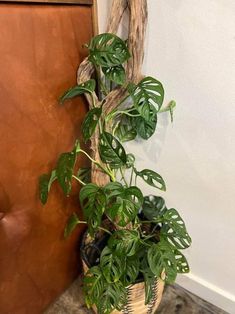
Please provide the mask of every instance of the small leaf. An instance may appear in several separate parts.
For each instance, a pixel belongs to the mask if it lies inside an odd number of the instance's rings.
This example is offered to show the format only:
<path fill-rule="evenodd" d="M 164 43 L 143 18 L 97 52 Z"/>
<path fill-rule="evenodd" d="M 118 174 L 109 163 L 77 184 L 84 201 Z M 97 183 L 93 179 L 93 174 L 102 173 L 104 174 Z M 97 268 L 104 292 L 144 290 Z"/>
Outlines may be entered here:
<path fill-rule="evenodd" d="M 123 147 L 119 141 L 111 134 L 107 132 L 103 132 L 100 137 L 99 148 L 99 153 L 102 161 L 105 163 L 109 164 L 111 168 L 116 169 L 122 167 L 126 162 L 126 153 Z"/>
<path fill-rule="evenodd" d="M 134 230 L 117 230 L 119 231 L 115 231 L 109 239 L 108 243 L 108 247 L 117 255 L 121 256 L 123 255 L 128 256 L 132 256 L 136 253 L 140 243 L 140 236 L 138 231 Z"/>
<path fill-rule="evenodd" d="M 139 274 L 140 264 L 139 258 L 135 256 L 131 256 L 131 257 L 126 258 L 126 261 L 125 270 L 120 280 L 126 287 L 130 285 L 135 283 L 137 278 Z"/>
<path fill-rule="evenodd" d="M 129 168 L 133 167 L 135 162 L 135 156 L 132 154 L 131 153 L 127 154 L 127 156 L 126 167 Z"/>
<path fill-rule="evenodd" d="M 66 238 L 71 235 L 71 234 L 79 223 L 80 223 L 80 221 L 76 213 L 73 213 L 70 217 L 65 228 L 64 233 L 64 237 Z"/>
<path fill-rule="evenodd" d="M 73 151 L 72 152 L 62 153 L 59 158 L 57 162 L 56 170 L 56 174 L 58 179 L 58 181 L 65 195 L 69 195 L 69 194 L 71 190 L 71 184 L 74 166 L 75 166 L 76 158 L 76 153 L 77 152 Z"/>
<path fill-rule="evenodd" d="M 86 93 L 90 93 L 94 92 L 96 85 L 96 83 L 94 79 L 91 79 L 81 84 L 75 86 L 66 91 L 60 98 L 60 103 L 63 104 L 65 100 L 67 100 L 75 97 Z"/>
<path fill-rule="evenodd" d="M 157 173 L 153 171 L 148 169 L 145 169 L 139 172 L 137 170 L 136 174 L 140 177 L 148 184 L 151 186 L 155 187 L 163 191 L 166 191 L 166 186 L 164 181 L 162 177 Z"/>
<path fill-rule="evenodd" d="M 165 280 L 168 284 L 174 282 L 177 274 L 177 266 L 174 254 L 172 250 L 170 245 L 165 241 L 160 240 L 162 241 L 160 243 L 154 244 L 149 248 L 148 253 L 148 262 L 151 270 L 158 278 L 162 278 L 163 280 L 162 275 L 164 271 L 166 277 Z"/>
<path fill-rule="evenodd" d="M 124 270 L 125 270 L 125 260 L 123 254 L 122 256 L 118 256 L 114 254 L 113 253 L 108 247 L 105 247 L 101 254 L 100 261 L 100 267 L 101 265 L 102 272 L 108 283 L 112 283 L 118 281 L 122 275 Z"/>
<path fill-rule="evenodd" d="M 163 215 L 167 210 L 164 199 L 162 197 L 151 195 L 147 196 L 145 196 L 144 199 L 142 208 L 142 212 L 147 219 L 151 221 L 155 219 L 163 216 Z"/>
<path fill-rule="evenodd" d="M 106 203 L 106 197 L 103 189 L 95 184 L 90 183 L 86 185 L 80 190 L 80 202 L 83 210 L 84 216 L 88 224 L 88 229 L 90 234 L 93 235 L 94 233 L 98 228 L 101 224 L 101 221 L 104 210 Z"/>
<path fill-rule="evenodd" d="M 147 120 L 142 117 L 137 117 L 132 119 L 135 119 L 136 128 L 138 135 L 142 138 L 146 140 L 150 138 L 154 133 L 156 129 L 157 121 L 157 114 L 154 112 L 150 111 L 148 120 Z"/>
<path fill-rule="evenodd" d="M 119 85 L 123 85 L 125 82 L 125 70 L 123 66 L 121 65 L 117 65 L 119 66 L 107 67 L 103 67 L 102 70 L 107 79 L 108 79 Z"/>
<path fill-rule="evenodd" d="M 51 173 L 51 175 L 45 174 L 44 173 L 41 177 L 40 175 L 39 182 L 40 199 L 43 205 L 47 204 L 46 203 L 48 198 L 48 194 L 50 190 L 51 186 L 51 185 L 57 178 L 56 172 L 54 169 Z"/>
<path fill-rule="evenodd" d="M 87 142 L 91 137 L 95 131 L 97 125 L 99 120 L 102 113 L 102 111 L 101 107 L 99 108 L 94 108 L 89 111 L 86 115 L 82 125 L 82 131 L 85 142 Z"/>
<path fill-rule="evenodd" d="M 128 49 L 125 43 L 122 39 L 115 35 L 110 33 L 104 33 L 93 37 L 88 46 L 88 48 L 90 51 L 89 56 L 89 60 L 94 64 L 104 67 L 111 67 L 123 64 L 130 56 Z"/>

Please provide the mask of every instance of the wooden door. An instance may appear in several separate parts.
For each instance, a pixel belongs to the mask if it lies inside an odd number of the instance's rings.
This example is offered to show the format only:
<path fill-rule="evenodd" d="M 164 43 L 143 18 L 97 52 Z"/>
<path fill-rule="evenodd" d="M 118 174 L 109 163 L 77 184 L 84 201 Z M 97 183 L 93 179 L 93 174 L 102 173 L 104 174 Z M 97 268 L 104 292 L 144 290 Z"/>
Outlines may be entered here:
<path fill-rule="evenodd" d="M 93 33 L 92 20 L 92 0 L 83 0 L 55 1 L 46 0 L 24 1 L 0 1 L 0 151 L 0 314 L 38 314 L 66 288 L 79 272 L 78 259 L 78 241 L 81 230 L 77 230 L 69 240 L 64 240 L 63 232 L 67 219 L 73 211 L 78 209 L 78 200 L 76 194 L 68 199 L 65 198 L 58 186 L 54 186 L 46 206 L 41 205 L 38 195 L 38 176 L 52 169 L 60 152 L 72 149 L 76 137 L 80 137 L 80 126 L 86 112 L 86 105 L 80 97 L 62 106 L 58 105 L 58 97 L 69 87 L 76 84 L 76 69 L 88 52 L 82 45 L 88 42 Z M 79 159 L 80 164 L 84 164 L 84 160 Z"/>

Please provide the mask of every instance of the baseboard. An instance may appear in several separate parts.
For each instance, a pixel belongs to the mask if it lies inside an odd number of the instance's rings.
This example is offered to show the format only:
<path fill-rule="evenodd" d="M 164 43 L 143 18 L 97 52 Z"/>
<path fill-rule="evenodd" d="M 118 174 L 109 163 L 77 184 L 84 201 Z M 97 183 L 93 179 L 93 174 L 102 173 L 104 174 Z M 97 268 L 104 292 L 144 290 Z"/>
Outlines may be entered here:
<path fill-rule="evenodd" d="M 204 280 L 192 274 L 189 274 L 185 275 L 179 275 L 176 282 L 181 286 L 186 289 L 198 296 L 209 302 L 222 309 L 230 314 L 234 314 L 235 312 L 235 296 Z"/>

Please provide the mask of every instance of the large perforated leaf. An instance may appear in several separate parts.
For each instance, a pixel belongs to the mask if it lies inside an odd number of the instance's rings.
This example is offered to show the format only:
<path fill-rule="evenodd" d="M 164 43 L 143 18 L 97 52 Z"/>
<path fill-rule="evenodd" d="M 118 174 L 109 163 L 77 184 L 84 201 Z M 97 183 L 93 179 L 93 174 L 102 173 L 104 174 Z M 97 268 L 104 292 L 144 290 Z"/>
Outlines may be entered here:
<path fill-rule="evenodd" d="M 89 52 L 90 50 L 89 59 L 94 64 L 104 67 L 111 67 L 119 65 L 124 63 L 130 56 L 128 49 L 125 42 L 122 39 L 115 35 L 110 33 L 106 33 L 95 36 L 91 41 L 88 46 Z"/>
<path fill-rule="evenodd" d="M 132 256 L 136 253 L 138 248 L 139 248 L 140 242 L 140 236 L 138 231 L 136 230 L 118 230 L 113 233 L 108 242 L 108 245 L 110 249 L 118 255 L 121 256 L 125 255 L 126 256 Z"/>
<path fill-rule="evenodd" d="M 149 195 L 150 196 L 145 196 L 144 199 L 142 209 L 142 211 L 144 215 L 147 219 L 151 221 L 155 219 L 163 216 L 163 215 L 167 210 L 166 205 L 165 207 L 165 202 L 163 198 L 159 196 Z"/>
<path fill-rule="evenodd" d="M 124 84 L 125 80 L 125 70 L 123 66 L 121 65 L 117 65 L 119 66 L 107 67 L 103 67 L 102 70 L 105 75 L 105 76 L 108 80 L 112 81 L 117 84 L 120 85 Z"/>
<path fill-rule="evenodd" d="M 155 187 L 163 191 L 167 190 L 166 189 L 166 186 L 164 181 L 162 177 L 157 173 L 152 170 L 148 169 L 145 169 L 141 171 L 136 171 L 136 174 L 140 177 L 148 184 L 151 186 Z"/>
<path fill-rule="evenodd" d="M 119 280 L 123 273 L 125 269 L 125 260 L 124 255 L 118 255 L 114 254 L 110 248 L 106 246 L 102 252 L 100 259 L 100 265 L 104 276 L 109 283 L 115 282 Z"/>
<path fill-rule="evenodd" d="M 155 113 L 159 111 L 162 105 L 164 97 L 164 90 L 162 85 L 159 81 L 154 78 L 149 76 L 140 81 L 137 85 L 131 84 L 128 89 L 134 103 L 134 106 L 136 109 L 145 120 L 148 121 L 150 117 L 151 111 L 155 110 Z"/>
<path fill-rule="evenodd" d="M 102 161 L 110 165 L 110 167 L 114 169 L 122 167 L 126 162 L 126 154 L 125 150 L 119 141 L 111 134 L 107 132 L 103 132 L 100 137 L 99 148 L 99 153 Z"/>

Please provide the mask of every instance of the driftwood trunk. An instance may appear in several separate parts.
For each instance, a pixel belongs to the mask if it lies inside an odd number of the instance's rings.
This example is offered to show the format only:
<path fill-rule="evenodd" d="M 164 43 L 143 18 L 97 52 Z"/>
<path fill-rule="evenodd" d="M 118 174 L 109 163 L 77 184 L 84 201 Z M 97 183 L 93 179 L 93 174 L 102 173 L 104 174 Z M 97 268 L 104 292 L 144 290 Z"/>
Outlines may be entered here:
<path fill-rule="evenodd" d="M 144 56 L 144 43 L 147 20 L 147 0 L 113 0 L 110 14 L 107 26 L 107 32 L 116 34 L 121 23 L 124 12 L 128 10 L 129 16 L 128 47 L 132 57 L 127 61 L 126 72 L 127 80 L 136 83 L 142 78 L 141 70 Z M 107 95 L 106 101 L 103 107 L 105 114 L 108 114 L 119 102 L 125 96 L 126 92 L 125 88 L 121 87 L 117 87 Z M 77 75 L 77 82 L 80 84 L 90 79 L 94 72 L 94 68 L 87 58 L 80 64 Z M 92 167 L 92 182 L 98 185 L 102 186 L 109 182 L 109 178 L 101 170 L 94 165 Z M 91 146 L 92 156 L 95 160 L 100 161 L 98 150 L 99 133 L 98 128 L 91 140 Z M 92 107 L 91 97 L 87 96 L 88 104 Z M 98 104 L 98 96 L 94 93 L 97 102 Z"/>

